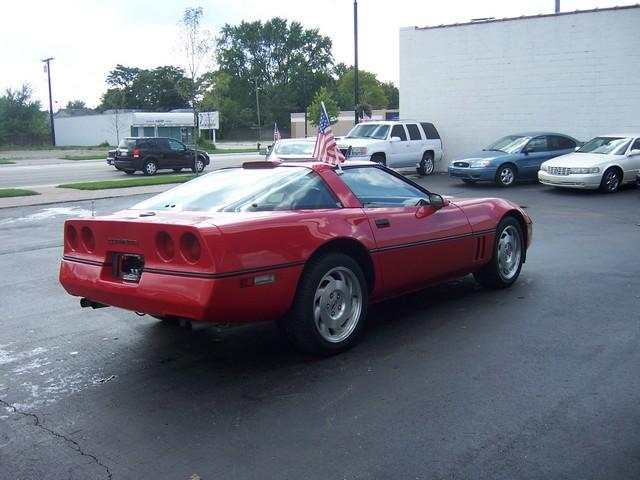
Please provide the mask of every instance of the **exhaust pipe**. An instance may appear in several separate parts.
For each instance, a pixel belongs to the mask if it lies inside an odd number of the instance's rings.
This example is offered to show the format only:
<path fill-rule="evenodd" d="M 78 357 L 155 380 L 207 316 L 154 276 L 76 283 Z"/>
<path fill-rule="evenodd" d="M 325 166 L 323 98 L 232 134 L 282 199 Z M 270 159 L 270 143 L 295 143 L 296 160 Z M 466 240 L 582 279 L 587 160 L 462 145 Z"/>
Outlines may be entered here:
<path fill-rule="evenodd" d="M 109 307 L 109 305 L 104 304 L 92 301 L 92 300 L 85 298 L 81 298 L 80 301 L 80 305 L 82 308 L 86 308 L 90 307 L 94 309 L 100 308 Z"/>

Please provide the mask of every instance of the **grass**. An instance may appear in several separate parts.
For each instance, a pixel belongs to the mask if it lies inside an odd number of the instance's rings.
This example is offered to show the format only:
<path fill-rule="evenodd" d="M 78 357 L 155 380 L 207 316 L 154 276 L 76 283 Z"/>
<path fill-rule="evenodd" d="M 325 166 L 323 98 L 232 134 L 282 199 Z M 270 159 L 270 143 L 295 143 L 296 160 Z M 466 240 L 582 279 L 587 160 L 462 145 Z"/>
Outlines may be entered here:
<path fill-rule="evenodd" d="M 141 186 L 157 185 L 179 183 L 185 182 L 193 178 L 193 175 L 170 175 L 166 176 L 161 176 L 134 178 L 122 180 L 112 180 L 74 183 L 58 185 L 58 188 L 66 188 L 82 190 L 96 190 L 122 188 Z"/>
<path fill-rule="evenodd" d="M 0 158 L 0 164 L 13 164 L 16 163 L 8 159 L 4 158 Z"/>
<path fill-rule="evenodd" d="M 21 189 L 8 188 L 6 189 L 0 189 L 0 198 L 17 197 L 21 196 L 25 196 L 38 195 L 39 193 L 31 190 Z"/>
<path fill-rule="evenodd" d="M 61 159 L 68 160 L 86 160 L 105 159 L 106 155 L 103 153 L 99 154 L 93 154 L 71 155 L 64 155 Z"/>

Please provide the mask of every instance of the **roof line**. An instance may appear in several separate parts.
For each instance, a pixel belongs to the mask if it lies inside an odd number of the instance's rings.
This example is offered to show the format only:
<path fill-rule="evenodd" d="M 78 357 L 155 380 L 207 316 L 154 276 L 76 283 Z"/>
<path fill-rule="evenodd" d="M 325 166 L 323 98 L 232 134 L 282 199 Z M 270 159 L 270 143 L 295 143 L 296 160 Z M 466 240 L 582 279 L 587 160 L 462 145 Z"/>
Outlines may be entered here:
<path fill-rule="evenodd" d="M 529 15 L 523 15 L 519 17 L 508 17 L 499 19 L 491 17 L 468 22 L 458 23 L 419 27 L 404 27 L 407 29 L 423 30 L 474 25 L 510 21 L 561 16 L 598 12 L 622 10 L 640 8 L 640 2 L 632 5 L 618 6 L 602 8 L 598 8 L 587 10 L 577 10 L 569 12 L 562 12 L 545 14 Z"/>

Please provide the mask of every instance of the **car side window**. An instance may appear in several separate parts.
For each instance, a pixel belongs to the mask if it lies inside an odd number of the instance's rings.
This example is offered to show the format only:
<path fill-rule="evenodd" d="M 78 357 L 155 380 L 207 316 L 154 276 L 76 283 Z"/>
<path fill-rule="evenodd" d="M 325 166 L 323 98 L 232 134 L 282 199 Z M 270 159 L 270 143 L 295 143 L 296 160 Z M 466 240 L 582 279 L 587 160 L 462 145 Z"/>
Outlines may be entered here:
<path fill-rule="evenodd" d="M 549 136 L 548 138 L 549 146 L 549 150 L 553 151 L 558 150 L 562 150 L 575 149 L 576 145 L 577 147 L 576 142 L 569 138 L 561 136 Z"/>
<path fill-rule="evenodd" d="M 426 135 L 427 139 L 440 139 L 440 135 L 435 127 L 432 123 L 425 122 L 421 122 L 421 125 Z"/>
<path fill-rule="evenodd" d="M 640 138 L 636 139 L 631 148 L 631 150 L 640 150 Z"/>
<path fill-rule="evenodd" d="M 409 138 L 412 140 L 422 140 L 422 139 L 419 128 L 416 124 L 407 124 L 406 126 L 409 133 Z"/>
<path fill-rule="evenodd" d="M 408 139 L 407 138 L 403 125 L 394 125 L 391 132 L 391 137 L 399 137 L 401 141 L 405 141 Z"/>
<path fill-rule="evenodd" d="M 341 178 L 365 208 L 398 207 L 408 207 L 417 205 L 421 201 L 428 201 L 428 194 L 385 170 L 375 167 L 344 168 Z"/>
<path fill-rule="evenodd" d="M 539 136 L 541 137 L 536 137 L 530 140 L 524 150 L 524 151 L 529 152 L 544 152 L 549 150 L 548 146 L 547 137 L 545 136 Z"/>
<path fill-rule="evenodd" d="M 184 145 L 179 142 L 175 140 L 169 140 L 169 148 L 170 146 L 171 150 L 178 151 L 182 151 L 185 149 Z"/>

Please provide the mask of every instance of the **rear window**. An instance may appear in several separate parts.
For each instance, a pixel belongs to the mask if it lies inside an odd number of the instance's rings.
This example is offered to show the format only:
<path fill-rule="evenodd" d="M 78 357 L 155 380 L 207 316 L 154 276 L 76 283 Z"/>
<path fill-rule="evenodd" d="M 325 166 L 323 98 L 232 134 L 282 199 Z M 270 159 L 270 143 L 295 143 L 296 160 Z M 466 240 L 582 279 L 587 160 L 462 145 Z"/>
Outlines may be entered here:
<path fill-rule="evenodd" d="M 432 123 L 422 122 L 421 121 L 421 125 L 427 137 L 427 139 L 440 139 L 440 135 L 435 127 Z"/>
<path fill-rule="evenodd" d="M 125 139 L 120 140 L 120 143 L 118 144 L 118 148 L 129 149 L 129 150 L 134 148 L 136 143 L 136 139 L 125 138 Z"/>

